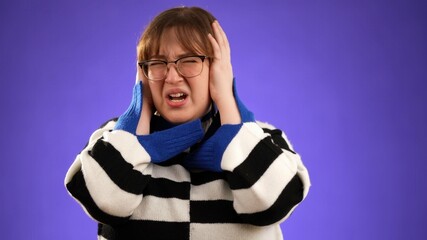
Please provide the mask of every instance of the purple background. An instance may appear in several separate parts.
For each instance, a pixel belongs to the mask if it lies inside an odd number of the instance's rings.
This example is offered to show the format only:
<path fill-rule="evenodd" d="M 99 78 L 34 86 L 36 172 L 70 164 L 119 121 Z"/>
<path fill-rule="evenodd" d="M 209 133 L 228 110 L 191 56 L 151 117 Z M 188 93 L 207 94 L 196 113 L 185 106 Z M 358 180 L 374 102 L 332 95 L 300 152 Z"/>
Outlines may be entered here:
<path fill-rule="evenodd" d="M 418 0 L 298 1 L 216 1 L 212 0 L 176 1 L 116 1 L 0 0 L 0 65 L 1 147 L 2 157 L 0 171 L 1 197 L 1 239 L 96 239 L 96 225 L 67 193 L 63 185 L 65 173 L 94 130 L 106 120 L 123 112 L 129 103 L 135 74 L 135 44 L 145 25 L 163 9 L 180 5 L 197 5 L 208 9 L 219 19 L 231 42 L 233 65 L 241 97 L 258 118 L 285 130 L 310 171 L 313 186 L 307 198 L 288 221 L 282 224 L 285 239 L 421 239 L 426 236 L 427 204 L 425 177 L 427 154 L 427 1 Z"/>

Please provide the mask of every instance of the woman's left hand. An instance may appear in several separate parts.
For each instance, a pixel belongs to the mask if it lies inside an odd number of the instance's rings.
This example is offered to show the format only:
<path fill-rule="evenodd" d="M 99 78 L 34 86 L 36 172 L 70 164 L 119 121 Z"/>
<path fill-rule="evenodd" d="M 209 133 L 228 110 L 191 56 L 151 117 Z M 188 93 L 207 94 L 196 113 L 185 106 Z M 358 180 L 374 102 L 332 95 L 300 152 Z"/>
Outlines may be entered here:
<path fill-rule="evenodd" d="M 215 38 L 209 33 L 209 39 L 213 48 L 214 56 L 211 57 L 210 68 L 210 77 L 209 88 L 211 97 L 217 106 L 221 114 L 221 124 L 235 124 L 241 122 L 240 115 L 233 94 L 233 74 L 231 60 L 230 46 L 227 37 L 225 33 L 217 21 L 213 21 L 212 26 Z"/>

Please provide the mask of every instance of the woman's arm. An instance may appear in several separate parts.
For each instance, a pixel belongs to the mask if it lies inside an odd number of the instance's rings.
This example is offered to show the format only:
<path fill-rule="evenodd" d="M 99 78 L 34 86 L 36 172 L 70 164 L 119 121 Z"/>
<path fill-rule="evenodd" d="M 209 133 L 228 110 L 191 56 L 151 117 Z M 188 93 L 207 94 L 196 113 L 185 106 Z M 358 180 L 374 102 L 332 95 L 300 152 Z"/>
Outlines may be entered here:
<path fill-rule="evenodd" d="M 210 94 L 220 113 L 222 126 L 208 139 L 186 159 L 185 164 L 188 168 L 204 169 L 212 171 L 227 171 L 227 178 L 232 192 L 234 209 L 244 221 L 256 225 L 267 225 L 277 223 L 287 218 L 295 207 L 304 199 L 310 186 L 310 180 L 306 169 L 302 163 L 299 155 L 294 152 L 282 131 L 270 126 L 255 122 L 253 114 L 247 109 L 238 97 L 231 67 L 230 47 L 225 33 L 216 20 L 212 25 L 214 32 L 215 38 L 209 35 L 214 52 L 214 56 L 210 69 Z"/>
<path fill-rule="evenodd" d="M 240 217 L 249 223 L 256 225 L 267 225 L 277 223 L 286 219 L 297 205 L 306 197 L 310 186 L 310 181 L 308 173 L 299 156 L 291 147 L 282 131 L 266 124 L 252 122 L 243 124 L 243 125 L 227 147 L 223 154 L 221 164 L 222 169 L 227 172 L 227 177 L 234 199 L 233 206 Z"/>
<path fill-rule="evenodd" d="M 110 224 L 117 224 L 128 219 L 129 213 L 132 211 L 131 206 L 137 204 L 140 200 L 139 195 L 134 195 L 125 191 L 121 190 L 102 167 L 98 161 L 102 161 L 98 153 L 103 151 L 108 152 L 116 152 L 112 157 L 123 162 L 123 165 L 127 165 L 125 159 L 119 159 L 117 150 L 110 144 L 104 141 L 103 135 L 112 131 L 117 120 L 113 120 L 93 133 L 87 145 L 78 155 L 66 174 L 65 185 L 70 194 L 83 208 L 87 214 L 97 221 Z M 141 179 L 145 175 L 145 185 L 148 181 L 149 172 L 148 165 L 148 159 L 146 159 L 145 169 L 141 169 Z M 125 197 L 127 201 L 123 208 L 114 209 L 114 203 Z M 131 207 L 128 209 L 124 208 Z"/>
<path fill-rule="evenodd" d="M 214 54 L 211 59 L 209 84 L 210 96 L 215 103 L 221 115 L 221 124 L 239 124 L 242 120 L 235 100 L 233 94 L 233 74 L 232 70 L 230 46 L 226 35 L 219 23 L 215 20 L 212 25 L 212 28 L 214 32 L 214 37 L 211 33 L 208 36 L 212 46 Z"/>
<path fill-rule="evenodd" d="M 111 121 L 99 129 L 92 135 L 88 144 L 78 156 L 70 168 L 65 179 L 65 185 L 69 192 L 82 206 L 91 217 L 100 222 L 110 224 L 117 224 L 127 220 L 132 214 L 134 210 L 142 201 L 142 192 L 151 178 L 152 164 L 165 161 L 181 152 L 198 141 L 204 134 L 199 120 L 184 124 L 165 130 L 146 135 L 136 135 L 137 124 L 141 120 L 143 83 L 139 82 L 134 86 L 133 99 L 128 109 L 117 121 Z M 165 144 L 169 148 L 164 148 Z"/>
<path fill-rule="evenodd" d="M 234 208 L 240 217 L 246 222 L 256 225 L 267 225 L 280 222 L 287 218 L 293 210 L 307 195 L 310 185 L 308 173 L 299 156 L 293 149 L 282 131 L 269 125 L 251 120 L 252 115 L 235 95 L 242 116 L 243 124 L 224 124 L 208 139 L 185 160 L 185 165 L 190 168 L 214 171 L 225 171 L 228 183 L 232 191 Z"/>

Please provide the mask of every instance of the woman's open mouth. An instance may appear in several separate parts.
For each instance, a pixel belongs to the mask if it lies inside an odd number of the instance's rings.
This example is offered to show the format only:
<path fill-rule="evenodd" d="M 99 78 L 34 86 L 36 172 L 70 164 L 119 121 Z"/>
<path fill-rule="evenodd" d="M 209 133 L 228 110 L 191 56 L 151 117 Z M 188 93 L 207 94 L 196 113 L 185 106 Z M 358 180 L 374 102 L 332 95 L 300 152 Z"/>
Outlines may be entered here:
<path fill-rule="evenodd" d="M 185 100 L 187 96 L 186 94 L 182 93 L 172 93 L 174 94 L 169 94 L 168 96 L 170 101 L 175 102 L 181 102 Z"/>
<path fill-rule="evenodd" d="M 166 96 L 166 100 L 167 104 L 171 107 L 182 107 L 187 102 L 188 96 L 186 93 L 182 92 L 173 92 L 175 93 L 171 93 Z"/>

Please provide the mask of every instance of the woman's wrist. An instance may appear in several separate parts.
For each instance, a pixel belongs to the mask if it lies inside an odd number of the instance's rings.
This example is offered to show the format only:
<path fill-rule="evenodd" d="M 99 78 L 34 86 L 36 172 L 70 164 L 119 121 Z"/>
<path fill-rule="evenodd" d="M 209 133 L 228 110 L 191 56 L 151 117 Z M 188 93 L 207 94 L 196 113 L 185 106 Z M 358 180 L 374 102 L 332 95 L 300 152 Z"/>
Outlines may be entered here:
<path fill-rule="evenodd" d="M 142 109 L 141 115 L 139 120 L 136 132 L 137 135 L 148 135 L 150 132 L 150 125 L 152 113 L 152 109 L 146 104 L 143 104 Z"/>
<path fill-rule="evenodd" d="M 228 96 L 230 97 L 225 97 L 221 98 L 221 101 L 219 101 L 215 102 L 220 113 L 221 123 L 221 125 L 228 124 L 239 124 L 242 122 L 239 110 L 236 102 L 234 96 Z"/>

